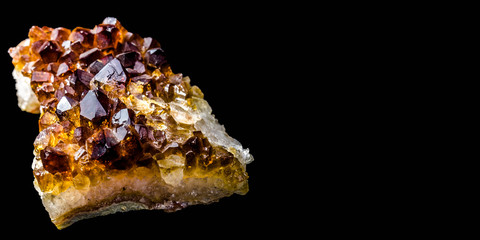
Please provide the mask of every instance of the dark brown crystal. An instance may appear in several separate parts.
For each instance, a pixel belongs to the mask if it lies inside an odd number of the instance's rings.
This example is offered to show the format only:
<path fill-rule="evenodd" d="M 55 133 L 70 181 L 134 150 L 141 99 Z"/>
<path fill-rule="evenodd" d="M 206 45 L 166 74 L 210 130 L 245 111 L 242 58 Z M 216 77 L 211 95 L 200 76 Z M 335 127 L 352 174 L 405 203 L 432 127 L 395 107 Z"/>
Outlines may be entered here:
<path fill-rule="evenodd" d="M 45 41 L 40 48 L 39 51 L 40 56 L 45 63 L 56 62 L 62 53 L 62 49 L 61 48 L 56 41 Z"/>
<path fill-rule="evenodd" d="M 76 27 L 71 33 L 69 37 L 69 40 L 72 42 L 77 42 L 77 41 L 83 46 L 89 48 L 93 45 L 94 36 L 91 32 L 90 29 L 80 27 Z"/>
<path fill-rule="evenodd" d="M 70 49 L 75 53 L 79 55 L 84 52 L 86 48 L 82 45 L 81 41 L 75 41 L 70 43 Z"/>
<path fill-rule="evenodd" d="M 50 35 L 51 40 L 62 43 L 63 42 L 67 40 L 68 40 L 69 36 L 70 36 L 71 32 L 70 30 L 62 27 L 57 27 L 59 28 L 55 28 L 51 33 L 51 37 Z"/>
<path fill-rule="evenodd" d="M 47 40 L 41 39 L 40 40 L 33 42 L 31 46 L 30 50 L 33 56 L 41 56 L 39 55 L 42 48 L 42 47 Z"/>
<path fill-rule="evenodd" d="M 76 142 L 80 145 L 86 144 L 85 143 L 86 139 L 90 138 L 91 132 L 90 128 L 85 126 L 86 127 L 81 126 L 83 127 L 78 127 L 74 129 L 74 134 L 73 136 Z"/>
<path fill-rule="evenodd" d="M 90 73 L 86 71 L 79 69 L 77 69 L 75 73 L 76 79 L 85 86 L 88 87 L 90 86 L 90 83 L 94 76 Z"/>
<path fill-rule="evenodd" d="M 134 51 L 136 52 L 140 52 L 140 50 L 137 44 L 133 42 L 125 42 L 122 47 L 122 52 L 130 52 Z"/>
<path fill-rule="evenodd" d="M 108 24 L 99 24 L 101 25 L 97 25 L 93 31 L 95 33 L 94 40 L 94 46 L 95 46 L 100 49 L 103 49 L 116 47 L 116 45 L 120 38 L 120 32 L 118 28 L 114 25 Z"/>
<path fill-rule="evenodd" d="M 83 98 L 80 102 L 80 115 L 85 118 L 95 123 L 100 123 L 101 121 L 105 120 L 109 113 L 109 108 L 108 97 L 102 93 L 98 91 L 94 90 L 90 90 Z"/>
<path fill-rule="evenodd" d="M 44 169 L 53 174 L 57 173 L 58 172 L 63 172 L 70 171 L 69 156 L 66 154 L 60 151 L 58 151 L 51 147 L 47 146 L 46 148 L 40 151 L 40 155 L 41 159 Z"/>
<path fill-rule="evenodd" d="M 54 78 L 53 74 L 49 72 L 38 71 L 34 71 L 32 75 L 31 81 L 34 82 L 53 82 L 53 78 Z"/>
<path fill-rule="evenodd" d="M 164 51 L 160 48 L 153 48 L 155 49 L 151 49 L 146 52 L 145 57 L 146 61 L 149 66 L 154 67 L 161 68 L 164 63 L 165 65 L 166 61 L 166 56 Z"/>
<path fill-rule="evenodd" d="M 103 129 L 98 129 L 91 137 L 87 139 L 87 145 L 90 150 L 91 153 L 90 158 L 94 160 L 100 160 L 106 154 L 107 150 L 105 135 Z"/>
<path fill-rule="evenodd" d="M 141 60 L 141 55 L 137 52 L 125 52 L 127 53 L 122 53 L 117 55 L 116 57 L 120 62 L 123 67 L 128 68 L 132 67 L 134 66 L 136 62 Z"/>
<path fill-rule="evenodd" d="M 90 82 L 93 77 L 93 75 L 85 71 L 78 69 L 72 74 L 67 77 L 66 82 L 68 82 L 68 87 L 74 90 L 72 93 L 69 93 L 75 100 L 80 101 L 90 88 Z"/>
<path fill-rule="evenodd" d="M 68 49 L 60 56 L 59 61 L 60 62 L 67 64 L 70 66 L 74 64 L 73 63 L 77 61 L 79 57 L 79 54 L 78 54 L 71 49 Z"/>
<path fill-rule="evenodd" d="M 86 64 L 84 65 L 88 65 L 99 58 L 100 58 L 104 55 L 103 54 L 100 49 L 96 48 L 92 48 L 92 49 L 86 51 L 81 54 L 80 54 L 79 58 L 80 62 Z"/>

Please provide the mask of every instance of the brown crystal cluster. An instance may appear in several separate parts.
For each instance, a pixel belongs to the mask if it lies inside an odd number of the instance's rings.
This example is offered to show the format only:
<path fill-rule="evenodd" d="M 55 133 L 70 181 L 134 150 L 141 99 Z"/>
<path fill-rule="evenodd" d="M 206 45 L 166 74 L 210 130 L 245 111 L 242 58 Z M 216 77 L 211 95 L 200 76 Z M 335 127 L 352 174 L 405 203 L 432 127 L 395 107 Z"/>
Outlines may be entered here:
<path fill-rule="evenodd" d="M 245 164 L 240 162 L 235 156 L 235 151 L 210 142 L 203 132 L 195 127 L 196 121 L 178 105 L 168 105 L 172 102 L 183 102 L 185 108 L 197 109 L 196 101 L 204 96 L 198 87 L 190 85 L 190 81 L 181 74 L 174 74 L 166 60 L 165 52 L 156 40 L 129 32 L 114 18 L 108 18 L 92 29 L 78 27 L 72 30 L 64 28 L 32 27 L 28 34 L 28 38 L 9 50 L 16 71 L 31 79 L 31 87 L 40 104 L 39 134 L 34 143 L 35 158 L 33 168 L 36 183 L 41 191 L 56 195 L 70 188 L 85 189 L 96 185 L 112 176 L 139 174 L 157 176 L 170 185 L 191 177 L 215 177 L 224 179 L 223 188 L 245 194 L 248 185 L 242 184 L 242 189 L 238 190 L 239 183 L 246 182 Z M 175 169 L 181 169 L 179 175 L 172 175 Z"/>

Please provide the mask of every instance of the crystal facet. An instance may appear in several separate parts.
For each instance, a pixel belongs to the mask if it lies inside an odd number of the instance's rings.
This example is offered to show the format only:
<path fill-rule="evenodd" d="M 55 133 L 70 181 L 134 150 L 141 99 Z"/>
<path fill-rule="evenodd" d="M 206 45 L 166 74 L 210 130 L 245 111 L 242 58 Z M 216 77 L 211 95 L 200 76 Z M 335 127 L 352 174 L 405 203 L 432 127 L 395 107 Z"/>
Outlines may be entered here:
<path fill-rule="evenodd" d="M 103 94 L 99 92 L 94 90 L 90 90 L 83 98 L 80 102 L 80 111 L 81 109 L 80 115 L 85 118 L 91 121 L 98 122 L 107 116 L 108 112 L 108 106 L 104 106 L 99 100 L 99 98 L 105 98 L 107 97 L 101 95 Z"/>

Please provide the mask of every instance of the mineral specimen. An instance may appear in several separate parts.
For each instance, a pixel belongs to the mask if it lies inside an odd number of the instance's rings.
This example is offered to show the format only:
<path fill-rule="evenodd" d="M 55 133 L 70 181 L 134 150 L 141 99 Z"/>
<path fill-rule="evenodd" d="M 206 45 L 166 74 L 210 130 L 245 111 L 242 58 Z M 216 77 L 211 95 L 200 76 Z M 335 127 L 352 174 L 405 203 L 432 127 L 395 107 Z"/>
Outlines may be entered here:
<path fill-rule="evenodd" d="M 13 60 L 19 108 L 27 112 L 40 113 L 39 126 L 40 132 L 34 142 L 34 157 L 33 164 L 34 184 L 52 221 L 60 230 L 79 220 L 121 211 L 144 209 L 162 209 L 166 211 L 175 211 L 190 205 L 211 203 L 234 193 L 246 194 L 248 190 L 246 165 L 254 159 L 240 143 L 228 135 L 211 113 L 211 109 L 199 88 L 191 85 L 189 78 L 172 72 L 164 52 L 158 42 L 149 37 L 143 38 L 126 30 L 117 19 L 109 17 L 92 29 L 78 27 L 72 30 L 64 28 L 32 27 L 28 34 L 28 38 L 8 50 Z"/>

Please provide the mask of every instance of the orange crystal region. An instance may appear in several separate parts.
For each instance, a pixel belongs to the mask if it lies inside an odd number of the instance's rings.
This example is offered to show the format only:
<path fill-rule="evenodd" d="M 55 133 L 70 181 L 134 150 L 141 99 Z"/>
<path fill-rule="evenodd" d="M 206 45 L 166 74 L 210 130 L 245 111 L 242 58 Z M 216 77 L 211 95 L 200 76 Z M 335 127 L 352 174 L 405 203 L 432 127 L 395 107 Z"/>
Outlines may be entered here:
<path fill-rule="evenodd" d="M 254 159 L 239 142 L 229 136 L 211 113 L 211 109 L 199 88 L 190 84 L 190 79 L 180 74 L 174 74 L 169 66 L 165 53 L 157 41 L 149 37 L 143 38 L 126 30 L 117 19 L 109 17 L 92 29 L 78 27 L 74 29 L 42 27 L 33 26 L 28 33 L 28 38 L 9 50 L 17 83 L 17 95 L 32 91 L 39 107 L 35 109 L 31 99 L 25 100 L 24 105 L 30 105 L 29 112 L 40 112 L 39 126 L 40 132 L 34 143 L 34 161 L 32 166 L 35 179 L 34 183 L 51 218 L 58 228 L 63 228 L 81 219 L 120 211 L 140 209 L 162 209 L 168 211 L 177 210 L 193 204 L 209 203 L 234 193 L 245 194 L 248 190 L 246 165 Z M 29 84 L 29 89 L 18 87 L 19 84 Z"/>

